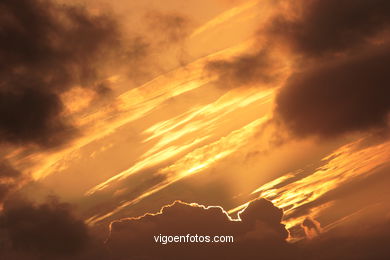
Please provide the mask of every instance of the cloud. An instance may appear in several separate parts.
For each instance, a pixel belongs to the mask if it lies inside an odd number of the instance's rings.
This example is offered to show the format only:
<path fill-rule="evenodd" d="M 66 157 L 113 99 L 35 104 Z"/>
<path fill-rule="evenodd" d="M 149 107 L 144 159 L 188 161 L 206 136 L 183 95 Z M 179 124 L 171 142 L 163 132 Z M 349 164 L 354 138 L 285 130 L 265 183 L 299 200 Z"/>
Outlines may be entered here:
<path fill-rule="evenodd" d="M 178 201 L 172 204 L 165 206 L 157 214 L 149 214 L 136 218 L 126 218 L 112 222 L 110 234 L 107 243 L 112 259 L 195 259 L 204 258 L 227 259 L 255 259 L 259 258 L 270 259 L 384 259 L 389 255 L 386 245 L 390 239 L 388 229 L 389 222 L 378 222 L 367 225 L 367 221 L 363 217 L 364 225 L 357 221 L 358 229 L 355 225 L 345 229 L 334 229 L 325 232 L 318 221 L 308 217 L 303 221 L 302 227 L 311 238 L 294 243 L 285 242 L 289 234 L 281 222 L 284 212 L 265 199 L 259 199 L 251 202 L 247 208 L 239 214 L 241 221 L 233 221 L 221 207 L 207 207 L 196 204 L 190 204 Z M 194 235 L 234 235 L 234 243 L 221 244 L 209 243 L 158 243 L 154 242 L 154 236 L 172 236 L 179 235 L 186 236 L 187 234 Z"/>
<path fill-rule="evenodd" d="M 386 69 L 390 64 L 389 40 L 386 34 L 390 28 L 390 5 L 388 1 L 381 0 L 373 1 L 321 1 L 302 1 L 290 10 L 294 15 L 280 15 L 273 19 L 271 25 L 267 30 L 270 36 L 286 45 L 298 58 L 294 67 L 294 71 L 280 92 L 276 100 L 276 109 L 275 113 L 278 119 L 282 121 L 294 135 L 302 137 L 312 135 L 331 137 L 352 132 L 387 129 L 388 123 L 388 114 L 390 110 L 389 94 L 390 90 Z"/>
<path fill-rule="evenodd" d="M 275 16 L 271 21 L 268 27 L 263 30 L 272 40 L 286 45 L 294 51 L 307 57 L 315 57 L 329 55 L 333 55 L 367 43 L 375 37 L 389 29 L 390 21 L 390 3 L 385 0 L 375 0 L 371 1 L 359 0 L 355 1 L 347 0 L 332 0 L 326 1 L 316 0 L 304 1 L 281 1 L 289 4 L 287 11 Z"/>
<path fill-rule="evenodd" d="M 217 86 L 229 89 L 235 87 L 258 85 L 262 86 L 275 87 L 284 80 L 283 74 L 277 72 L 282 68 L 280 59 L 288 59 L 290 75 L 283 85 L 276 98 L 275 119 L 289 130 L 294 136 L 301 137 L 314 136 L 333 137 L 353 132 L 372 131 L 384 132 L 388 128 L 390 107 L 389 96 L 390 89 L 386 69 L 390 64 L 389 54 L 390 6 L 389 2 L 384 0 L 367 1 L 333 0 L 326 1 L 313 0 L 309 1 L 279 1 L 273 6 L 278 9 L 265 24 L 263 24 L 256 35 L 257 45 L 253 49 L 230 60 L 212 61 L 206 66 L 206 70 L 217 76 Z M 273 54 L 283 52 L 283 55 L 274 56 Z"/>
<path fill-rule="evenodd" d="M 56 257 L 77 255 L 84 250 L 89 240 L 89 234 L 84 222 L 75 218 L 69 204 L 59 202 L 55 199 L 51 199 L 46 203 L 39 205 L 35 205 L 29 202 L 17 200 L 8 201 L 5 205 L 2 214 L 0 215 L 2 234 L 1 239 L 3 242 L 1 246 L 3 247 L 2 252 L 3 256 L 27 259 L 40 259 L 48 257 L 51 259 L 56 259 Z"/>
<path fill-rule="evenodd" d="M 180 15 L 151 11 L 139 21 L 142 25 L 140 30 L 132 23 L 122 24 L 115 15 L 105 10 L 91 12 L 85 7 L 80 5 L 62 4 L 47 0 L 25 0 L 17 1 L 5 0 L 0 3 L 0 56 L 3 62 L 0 66 L 0 143 L 21 145 L 32 144 L 45 148 L 58 146 L 65 143 L 77 135 L 78 131 L 70 119 L 65 116 L 66 105 L 61 97 L 75 87 L 88 88 L 101 96 L 109 93 L 110 87 L 108 78 L 118 74 L 130 78 L 130 83 L 141 83 L 161 72 L 170 68 L 166 57 L 160 57 L 166 50 L 182 44 L 188 33 L 189 19 Z M 169 57 L 172 63 L 177 62 L 176 58 Z M 179 53 L 184 50 L 181 45 Z"/>
<path fill-rule="evenodd" d="M 17 1 L 5 0 L 0 3 L 0 54 L 2 61 L 0 68 L 0 141 L 15 144 L 32 143 L 47 147 L 54 146 L 67 140 L 72 134 L 72 125 L 61 116 L 63 108 L 59 95 L 77 85 L 88 87 L 101 92 L 102 81 L 104 78 L 102 65 L 118 44 L 120 36 L 118 26 L 115 20 L 108 15 L 92 15 L 84 8 L 80 6 L 61 5 L 45 0 L 25 0 Z"/>
<path fill-rule="evenodd" d="M 205 69 L 208 73 L 217 77 L 216 84 L 223 89 L 230 89 L 245 86 L 255 86 L 270 87 L 274 84 L 276 84 L 279 74 L 277 70 L 277 62 L 271 55 L 269 49 L 265 48 L 255 53 L 240 55 L 229 60 L 214 60 L 206 64 Z"/>
<path fill-rule="evenodd" d="M 296 136 L 316 135 L 330 137 L 354 131 L 362 131 L 374 129 L 385 129 L 388 124 L 388 114 L 390 110 L 389 98 L 390 94 L 390 82 L 387 69 L 390 65 L 390 58 L 389 43 L 383 46 L 373 47 L 366 50 L 361 49 L 359 53 L 336 59 L 324 60 L 293 74 L 279 93 L 276 100 L 276 115 Z"/>
<path fill-rule="evenodd" d="M 305 234 L 308 239 L 311 239 L 321 234 L 322 230 L 322 229 L 319 222 L 314 219 L 310 217 L 306 217 L 302 223 L 302 226 L 304 230 Z"/>
<path fill-rule="evenodd" d="M 264 200 L 258 200 L 251 203 L 248 207 L 240 216 L 243 221 L 233 221 L 221 207 L 206 207 L 195 204 L 189 204 L 178 201 L 165 207 L 157 214 L 147 214 L 143 217 L 118 220 L 111 223 L 111 230 L 107 245 L 112 253 L 113 259 L 120 259 L 132 257 L 136 259 L 179 259 L 183 258 L 190 259 L 198 259 L 203 256 L 228 259 L 252 259 L 252 257 L 264 257 L 268 259 L 277 259 L 288 254 L 292 250 L 285 240 L 289 234 L 280 222 L 283 214 L 281 210 L 273 206 L 271 202 Z M 154 242 L 154 236 L 165 235 L 207 235 L 211 236 L 218 235 L 229 235 L 234 236 L 234 243 L 216 243 L 170 243 L 164 244 Z"/>
<path fill-rule="evenodd" d="M 145 14 L 145 19 L 148 24 L 149 29 L 154 32 L 153 36 L 157 36 L 158 44 L 163 45 L 175 43 L 181 43 L 189 34 L 190 30 L 190 20 L 186 17 L 176 13 L 170 13 L 160 12 L 155 10 L 151 10 Z"/>
<path fill-rule="evenodd" d="M 148 65 L 158 63 L 152 58 L 163 49 L 153 37 L 158 32 L 161 37 L 169 31 L 170 37 L 164 40 L 166 45 L 176 44 L 180 37 L 185 37 L 186 19 L 177 15 L 157 13 L 145 18 L 150 20 L 150 27 L 155 26 L 153 34 L 146 30 L 139 34 L 131 31 L 126 31 L 122 23 L 109 11 L 91 9 L 83 6 L 70 4 L 60 4 L 54 1 L 44 0 L 22 0 L 17 2 L 7 0 L 0 2 L 0 56 L 3 62 L 0 66 L 0 146 L 15 148 L 25 147 L 19 162 L 24 161 L 25 166 L 30 163 L 31 154 L 43 152 L 48 148 L 59 148 L 85 133 L 96 131 L 96 120 L 90 124 L 85 118 L 93 117 L 93 113 L 99 114 L 98 107 L 103 102 L 92 102 L 111 93 L 109 84 L 118 78 L 126 80 L 131 79 L 124 84 L 128 89 L 135 82 L 151 75 L 156 68 Z M 1 182 L 0 194 L 5 194 L 11 184 Z M 116 111 L 115 105 L 110 102 L 108 111 Z M 117 94 L 124 90 L 119 86 Z M 24 168 L 25 173 L 31 169 Z M 131 28 L 137 27 L 130 23 Z M 9 157 L 13 164 L 14 158 Z"/>
<path fill-rule="evenodd" d="M 125 218 L 111 223 L 109 236 L 106 245 L 92 236 L 99 236 L 98 231 L 87 227 L 84 222 L 75 217 L 72 207 L 55 199 L 51 199 L 39 206 L 25 201 L 13 200 L 6 204 L 0 218 L 0 237 L 1 245 L 0 256 L 6 259 L 24 260 L 47 259 L 157 259 L 195 259 L 204 258 L 229 259 L 254 259 L 259 258 L 276 259 L 385 259 L 388 255 L 386 244 L 390 241 L 387 222 L 366 225 L 362 225 L 357 229 L 335 229 L 325 232 L 320 232 L 320 226 L 318 222 L 308 217 L 301 225 L 317 234 L 310 239 L 291 244 L 286 241 L 288 233 L 281 221 L 284 212 L 265 199 L 253 200 L 246 209 L 239 214 L 241 220 L 232 220 L 221 207 L 207 207 L 193 203 L 176 202 L 165 206 L 157 214 L 149 214 L 136 218 Z M 186 237 L 187 234 L 194 235 L 225 235 L 234 237 L 234 243 L 155 243 L 154 236 L 180 235 Z"/>
<path fill-rule="evenodd" d="M 0 177 L 9 178 L 14 178 L 19 177 L 21 173 L 12 167 L 10 163 L 7 160 L 3 159 L 1 160 L 0 161 Z"/>
<path fill-rule="evenodd" d="M 23 178 L 22 173 L 14 168 L 9 161 L 5 159 L 0 157 L 0 205 L 6 197 L 17 185 Z"/>
<path fill-rule="evenodd" d="M 324 259 L 357 259 L 361 260 L 376 259 L 388 259 L 390 255 L 388 251 L 388 244 L 390 241 L 390 233 L 387 231 L 390 230 L 390 222 L 384 222 L 368 225 L 370 226 L 363 226 L 355 227 L 354 231 L 345 233 L 338 230 L 324 234 L 316 238 L 309 241 L 305 241 L 297 245 L 297 246 L 302 248 L 304 259 L 316 259 L 320 260 Z"/>

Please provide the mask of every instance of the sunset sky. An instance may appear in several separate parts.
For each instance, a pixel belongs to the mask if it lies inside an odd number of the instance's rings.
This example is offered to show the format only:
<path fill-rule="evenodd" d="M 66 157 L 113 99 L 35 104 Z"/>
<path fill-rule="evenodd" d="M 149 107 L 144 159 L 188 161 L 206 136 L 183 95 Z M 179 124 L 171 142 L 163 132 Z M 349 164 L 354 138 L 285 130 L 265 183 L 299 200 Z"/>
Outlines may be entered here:
<path fill-rule="evenodd" d="M 0 259 L 193 259 L 335 259 L 390 259 L 386 247 L 390 241 L 390 75 L 390 2 L 385 0 L 110 0 L 0 0 Z M 232 246 L 210 247 L 203 245 L 155 245 L 151 237 L 162 232 L 177 234 L 197 233 L 233 234 L 238 242 Z"/>

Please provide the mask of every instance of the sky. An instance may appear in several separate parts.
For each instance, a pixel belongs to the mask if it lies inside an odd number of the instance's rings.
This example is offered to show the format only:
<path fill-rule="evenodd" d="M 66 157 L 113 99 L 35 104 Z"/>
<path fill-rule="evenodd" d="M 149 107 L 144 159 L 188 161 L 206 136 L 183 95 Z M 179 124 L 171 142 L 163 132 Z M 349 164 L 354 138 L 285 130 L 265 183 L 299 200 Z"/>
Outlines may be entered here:
<path fill-rule="evenodd" d="M 3 0 L 0 4 L 0 196 L 0 256 L 6 259 L 233 259 L 388 259 L 387 245 L 390 240 L 389 172 L 390 168 L 390 83 L 387 69 L 390 65 L 390 2 L 383 0 L 206 0 L 113 0 Z M 236 241 L 233 245 L 183 244 L 158 245 L 152 239 L 155 234 L 189 234 L 232 234 Z"/>

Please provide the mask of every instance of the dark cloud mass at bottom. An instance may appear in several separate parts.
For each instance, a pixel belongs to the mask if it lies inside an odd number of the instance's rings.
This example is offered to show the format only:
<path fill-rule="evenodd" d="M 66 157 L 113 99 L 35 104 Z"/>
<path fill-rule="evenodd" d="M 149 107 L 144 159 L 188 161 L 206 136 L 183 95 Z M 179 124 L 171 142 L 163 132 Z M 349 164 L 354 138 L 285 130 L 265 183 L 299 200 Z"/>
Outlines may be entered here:
<path fill-rule="evenodd" d="M 148 214 L 139 218 L 131 218 L 119 220 L 112 223 L 108 241 L 104 242 L 105 231 L 86 226 L 83 221 L 75 217 L 69 204 L 59 202 L 54 198 L 45 203 L 38 205 L 14 200 L 5 204 L 5 209 L 0 216 L 0 258 L 15 260 L 69 259 L 84 260 L 100 260 L 173 259 L 289 259 L 295 260 L 302 259 L 314 260 L 319 259 L 388 259 L 390 253 L 385 249 L 390 240 L 388 232 L 389 222 L 360 227 L 360 231 L 345 233 L 340 231 L 324 233 L 310 240 L 305 240 L 295 243 L 287 243 L 288 233 L 281 221 L 284 212 L 265 199 L 254 200 L 240 215 L 241 221 L 232 221 L 220 207 L 207 207 L 179 202 L 164 206 L 158 214 Z M 234 237 L 234 243 L 156 243 L 153 236 L 164 235 L 222 235 Z M 314 220 L 306 221 L 305 226 L 315 228 Z"/>
<path fill-rule="evenodd" d="M 35 205 L 30 202 L 19 200 L 6 201 L 4 208 L 0 216 L 0 228 L 2 235 L 0 236 L 2 253 L 3 259 L 47 259 L 65 256 L 70 257 L 79 253 L 86 247 L 89 237 L 87 228 L 83 221 L 79 220 L 74 217 L 69 204 L 59 202 L 53 198 L 46 203 L 39 205 Z"/>
<path fill-rule="evenodd" d="M 374 225 L 356 227 L 353 233 L 346 233 L 336 230 L 327 234 L 323 234 L 315 239 L 296 245 L 301 249 L 303 259 L 312 259 L 325 260 L 336 259 L 359 260 L 368 260 L 375 259 L 382 260 L 389 259 L 390 255 L 387 247 L 390 241 L 390 235 L 388 231 L 390 227 L 390 221 L 385 222 L 373 224 Z"/>
<path fill-rule="evenodd" d="M 161 214 L 154 215 L 147 215 L 137 220 L 123 220 L 112 223 L 108 246 L 111 250 L 114 259 L 238 259 L 251 259 L 262 255 L 268 259 L 285 259 L 294 248 L 285 241 L 288 236 L 288 232 L 280 222 L 283 214 L 281 210 L 273 206 L 271 202 L 264 200 L 259 200 L 251 203 L 241 215 L 242 221 L 231 221 L 223 210 L 218 207 L 205 208 L 200 206 L 193 206 L 180 202 L 176 202 L 162 209 Z M 202 235 L 206 236 L 225 235 L 234 236 L 234 243 L 169 243 L 165 245 L 154 242 L 153 236 L 164 235 Z"/>
<path fill-rule="evenodd" d="M 281 223 L 283 212 L 268 201 L 263 199 L 252 201 L 249 205 L 240 215 L 241 221 L 231 221 L 223 210 L 218 207 L 205 208 L 201 206 L 191 206 L 185 203 L 177 202 L 164 208 L 156 215 L 147 215 L 138 219 L 125 219 L 112 223 L 110 236 L 107 245 L 110 249 L 112 259 L 157 259 L 276 259 L 289 259 L 293 260 L 304 259 L 314 260 L 319 259 L 359 259 L 363 260 L 376 259 L 388 259 L 390 253 L 385 250 L 385 244 L 390 242 L 390 238 L 387 229 L 389 223 L 379 223 L 366 226 L 357 232 L 344 233 L 337 230 L 324 233 L 309 240 L 305 240 L 295 243 L 287 242 L 288 233 L 285 226 Z M 195 235 L 232 235 L 235 243 L 168 243 L 164 245 L 160 243 L 155 243 L 154 236 L 160 235 L 184 235 L 188 234 Z M 317 236 L 321 231 L 316 221 L 307 219 L 303 225 L 316 230 Z M 353 249 L 356 245 L 359 249 Z"/>

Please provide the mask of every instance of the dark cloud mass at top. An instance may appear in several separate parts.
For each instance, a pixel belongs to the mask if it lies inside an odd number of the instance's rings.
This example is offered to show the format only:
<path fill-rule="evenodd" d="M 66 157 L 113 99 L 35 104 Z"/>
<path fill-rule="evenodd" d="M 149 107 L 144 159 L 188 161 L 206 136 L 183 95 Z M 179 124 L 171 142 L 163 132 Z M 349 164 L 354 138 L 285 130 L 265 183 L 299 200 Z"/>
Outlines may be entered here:
<path fill-rule="evenodd" d="M 330 0 L 326 1 L 320 0 L 300 0 L 298 1 L 281 1 L 290 3 L 290 9 L 288 10 L 292 17 L 285 15 L 287 14 L 278 15 L 272 19 L 271 24 L 265 30 L 273 40 L 279 40 L 290 46 L 293 50 L 307 57 L 314 57 L 330 55 L 349 50 L 357 46 L 361 46 L 366 43 L 373 37 L 389 29 L 390 21 L 390 2 L 385 0 Z"/>
<path fill-rule="evenodd" d="M 72 134 L 72 128 L 70 123 L 65 121 L 61 116 L 63 108 L 59 95 L 73 87 L 79 85 L 101 91 L 103 76 L 102 65 L 119 43 L 119 31 L 118 26 L 114 19 L 108 15 L 92 15 L 83 7 L 79 6 L 59 5 L 53 1 L 41 0 L 2 0 L 0 5 L 0 141 L 16 144 L 33 143 L 46 147 L 55 146 L 67 140 Z"/>
<path fill-rule="evenodd" d="M 367 1 L 333 0 L 325 1 L 313 0 L 311 1 L 300 1 L 295 5 L 301 7 L 298 17 L 294 19 L 288 19 L 283 16 L 279 16 L 274 19 L 270 31 L 270 36 L 286 44 L 292 51 L 300 57 L 292 74 L 285 85 L 281 90 L 276 101 L 276 114 L 295 135 L 302 136 L 314 135 L 330 137 L 351 132 L 378 129 L 386 129 L 388 125 L 388 116 L 390 109 L 390 84 L 388 70 L 390 63 L 389 55 L 390 3 L 384 0 Z"/>
<path fill-rule="evenodd" d="M 378 129 L 386 129 L 388 122 L 388 114 L 390 110 L 390 79 L 388 73 L 388 69 L 390 65 L 390 45 L 363 50 L 359 53 L 336 59 L 329 59 L 295 73 L 289 78 L 286 84 L 277 97 L 277 104 L 276 111 L 286 125 L 298 136 L 317 135 L 329 137 L 350 132 Z"/>
<path fill-rule="evenodd" d="M 388 128 L 390 105 L 390 84 L 387 70 L 390 65 L 389 55 L 390 39 L 390 2 L 385 0 L 368 1 L 364 0 L 309 0 L 291 1 L 287 0 L 275 2 L 275 8 L 288 5 L 287 9 L 280 8 L 260 30 L 257 35 L 259 42 L 257 49 L 229 60 L 212 61 L 204 67 L 207 71 L 217 75 L 217 85 L 227 89 L 244 86 L 277 86 L 278 73 L 274 73 L 279 66 L 271 55 L 273 50 L 284 50 L 291 59 L 291 74 L 276 96 L 275 119 L 280 122 L 295 136 L 302 137 L 310 136 L 333 137 L 353 132 L 366 131 L 385 132 Z"/>

